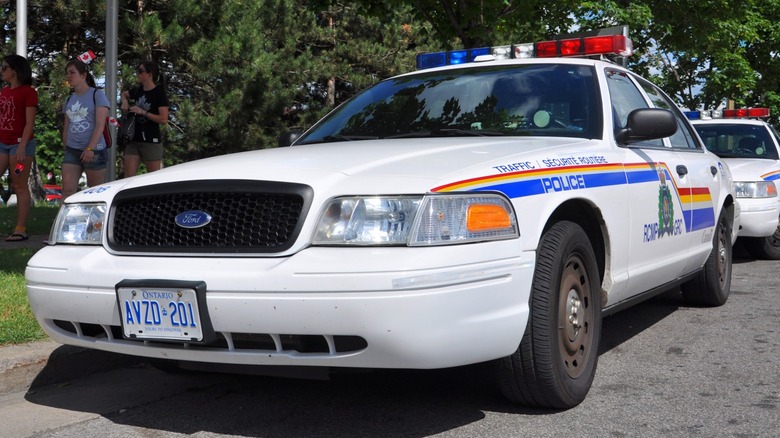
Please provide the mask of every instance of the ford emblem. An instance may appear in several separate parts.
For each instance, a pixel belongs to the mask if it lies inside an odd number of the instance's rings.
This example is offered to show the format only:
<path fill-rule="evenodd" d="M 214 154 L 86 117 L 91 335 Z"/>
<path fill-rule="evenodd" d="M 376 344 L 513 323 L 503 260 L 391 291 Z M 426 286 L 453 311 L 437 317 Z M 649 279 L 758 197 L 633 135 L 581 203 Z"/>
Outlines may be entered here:
<path fill-rule="evenodd" d="M 212 216 L 205 212 L 198 210 L 190 210 L 178 214 L 175 218 L 175 222 L 179 227 L 191 229 L 203 227 L 211 222 Z"/>

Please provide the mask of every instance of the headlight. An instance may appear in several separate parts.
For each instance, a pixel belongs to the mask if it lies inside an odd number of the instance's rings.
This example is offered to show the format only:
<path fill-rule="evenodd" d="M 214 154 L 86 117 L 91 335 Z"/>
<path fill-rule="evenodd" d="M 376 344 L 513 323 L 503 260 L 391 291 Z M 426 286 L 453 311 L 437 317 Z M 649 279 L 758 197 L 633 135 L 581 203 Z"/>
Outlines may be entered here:
<path fill-rule="evenodd" d="M 49 238 L 50 242 L 57 243 L 86 244 L 101 244 L 106 210 L 106 204 L 102 203 L 93 203 L 89 204 L 64 204 L 61 208 L 56 219 Z"/>
<path fill-rule="evenodd" d="M 489 194 L 465 194 L 459 195 L 402 196 L 382 197 L 349 197 L 333 199 L 325 208 L 319 219 L 313 240 L 314 245 L 404 245 L 417 246 L 451 244 L 513 238 L 518 236 L 516 219 L 510 204 L 503 196 Z"/>
<path fill-rule="evenodd" d="M 734 182 L 735 192 L 737 198 L 768 198 L 777 196 L 777 190 L 773 181 L 751 181 L 749 182 Z"/>

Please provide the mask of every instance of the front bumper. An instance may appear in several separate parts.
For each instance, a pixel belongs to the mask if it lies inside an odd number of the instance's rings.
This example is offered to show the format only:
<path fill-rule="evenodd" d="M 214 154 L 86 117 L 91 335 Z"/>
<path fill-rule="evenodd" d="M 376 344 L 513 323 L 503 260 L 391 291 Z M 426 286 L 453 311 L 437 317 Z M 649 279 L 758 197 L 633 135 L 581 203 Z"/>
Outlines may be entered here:
<path fill-rule="evenodd" d="M 741 212 L 740 228 L 738 232 L 738 237 L 764 237 L 773 235 L 776 231 L 778 227 L 778 218 L 780 218 L 780 203 L 777 198 L 755 199 L 739 198 L 738 202 L 740 206 Z"/>
<path fill-rule="evenodd" d="M 429 248 L 309 248 L 287 258 L 115 256 L 98 247 L 60 245 L 43 248 L 29 261 L 26 273 L 28 295 L 35 316 L 49 336 L 60 343 L 133 355 L 201 362 L 252 365 L 294 365 L 381 368 L 439 368 L 471 364 L 506 356 L 516 351 L 526 325 L 535 253 L 521 252 L 518 240 Z M 123 340 L 115 287 L 121 280 L 155 280 L 202 281 L 206 283 L 206 308 L 218 341 L 210 345 Z M 316 339 L 324 348 L 307 349 L 304 345 Z M 344 338 L 351 340 L 342 348 Z"/>

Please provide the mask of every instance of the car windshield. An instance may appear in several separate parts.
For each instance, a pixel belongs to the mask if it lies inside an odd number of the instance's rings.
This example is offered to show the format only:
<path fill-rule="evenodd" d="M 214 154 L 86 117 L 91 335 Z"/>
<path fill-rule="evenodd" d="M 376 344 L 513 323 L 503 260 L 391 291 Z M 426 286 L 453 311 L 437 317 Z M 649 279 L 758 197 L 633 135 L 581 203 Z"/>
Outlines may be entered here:
<path fill-rule="evenodd" d="M 693 125 L 707 148 L 721 158 L 753 158 L 778 160 L 778 152 L 769 130 L 765 125 L 729 123 L 708 124 L 703 123 Z"/>
<path fill-rule="evenodd" d="M 429 72 L 385 80 L 355 96 L 330 114 L 299 139 L 295 144 L 394 138 L 470 136 L 550 136 L 588 138 L 601 138 L 601 115 L 596 82 L 593 68 L 588 66 L 559 64 L 530 65 L 498 66 Z"/>

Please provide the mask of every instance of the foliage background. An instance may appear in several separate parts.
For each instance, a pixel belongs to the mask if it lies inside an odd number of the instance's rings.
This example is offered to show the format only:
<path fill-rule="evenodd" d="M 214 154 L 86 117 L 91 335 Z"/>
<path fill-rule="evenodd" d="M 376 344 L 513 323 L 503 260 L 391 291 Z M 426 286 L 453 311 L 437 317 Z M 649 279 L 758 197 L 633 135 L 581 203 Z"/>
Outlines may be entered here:
<path fill-rule="evenodd" d="M 780 56 L 776 48 L 780 42 L 780 0 L 702 0 L 695 2 L 676 0 L 613 0 L 544 2 L 539 0 L 372 0 L 350 1 L 304 0 L 215 0 L 203 3 L 186 0 L 119 0 L 118 87 L 121 91 L 135 84 L 135 66 L 142 60 L 154 60 L 161 66 L 172 107 L 171 123 L 165 131 L 166 145 L 165 166 L 215 155 L 276 146 L 279 134 L 296 127 L 306 128 L 331 109 L 365 87 L 387 77 L 414 69 L 416 53 L 428 51 L 542 40 L 575 29 L 586 30 L 625 24 L 629 26 L 636 51 L 628 66 L 659 84 L 684 108 L 710 109 L 731 101 L 738 106 L 770 106 L 775 123 L 780 112 Z M 62 104 L 70 91 L 64 80 L 64 63 L 89 49 L 99 56 L 92 66 L 96 78 L 104 72 L 105 1 L 93 0 L 28 0 L 28 57 L 33 65 L 41 103 L 35 131 L 38 139 L 36 195 L 42 197 L 41 175 L 59 174 L 62 152 L 60 133 Z M 0 3 L 0 39 L 5 53 L 15 53 L 15 1 Z M 117 162 L 118 177 L 122 177 L 121 160 Z"/>

